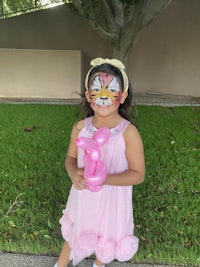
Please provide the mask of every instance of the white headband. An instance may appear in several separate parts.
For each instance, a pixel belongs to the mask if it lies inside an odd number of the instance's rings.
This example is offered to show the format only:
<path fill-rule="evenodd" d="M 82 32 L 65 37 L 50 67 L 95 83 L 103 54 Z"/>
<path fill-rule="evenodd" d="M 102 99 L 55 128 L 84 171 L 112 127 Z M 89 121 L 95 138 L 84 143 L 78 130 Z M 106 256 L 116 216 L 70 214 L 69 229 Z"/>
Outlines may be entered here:
<path fill-rule="evenodd" d="M 90 64 L 92 67 L 88 72 L 85 79 L 85 87 L 87 91 L 88 89 L 88 80 L 90 73 L 94 67 L 99 66 L 103 64 L 109 64 L 119 69 L 122 75 L 123 79 L 124 87 L 124 91 L 128 91 L 129 83 L 128 77 L 125 71 L 125 67 L 123 63 L 120 61 L 116 59 L 107 59 L 109 58 L 104 59 L 99 57 L 100 58 L 96 58 L 91 61 Z"/>

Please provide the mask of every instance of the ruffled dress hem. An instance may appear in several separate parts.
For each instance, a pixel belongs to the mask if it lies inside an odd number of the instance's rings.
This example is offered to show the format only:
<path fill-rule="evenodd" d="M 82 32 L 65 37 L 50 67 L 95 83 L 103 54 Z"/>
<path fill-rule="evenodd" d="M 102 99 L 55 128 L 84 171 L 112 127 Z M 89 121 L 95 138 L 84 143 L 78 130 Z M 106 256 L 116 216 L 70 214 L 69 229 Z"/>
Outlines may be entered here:
<path fill-rule="evenodd" d="M 72 241 L 70 237 L 73 230 L 73 224 L 70 218 L 66 219 L 64 214 L 60 221 L 62 234 L 64 239 L 69 245 L 71 249 L 71 253 L 70 257 L 73 261 L 73 265 L 76 265 L 86 258 L 94 254 L 95 254 L 100 261 L 106 264 L 108 264 L 115 259 L 119 261 L 119 262 L 123 262 L 128 261 L 134 256 L 138 249 L 138 245 L 139 241 L 137 237 L 129 235 L 118 241 L 119 242 L 114 242 L 107 240 L 102 236 L 97 236 L 96 234 L 90 233 L 81 234 L 76 240 Z M 64 227 L 62 227 L 62 223 L 64 223 Z"/>

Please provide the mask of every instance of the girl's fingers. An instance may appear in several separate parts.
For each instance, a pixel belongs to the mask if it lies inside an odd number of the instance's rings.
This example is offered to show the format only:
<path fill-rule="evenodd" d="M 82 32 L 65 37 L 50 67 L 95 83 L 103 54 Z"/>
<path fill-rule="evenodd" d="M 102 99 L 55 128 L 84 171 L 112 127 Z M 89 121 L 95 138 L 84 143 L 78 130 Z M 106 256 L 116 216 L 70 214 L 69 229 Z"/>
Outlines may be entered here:
<path fill-rule="evenodd" d="M 87 188 L 85 184 L 85 180 L 82 178 L 78 180 L 74 185 L 77 190 L 87 189 L 85 188 Z"/>

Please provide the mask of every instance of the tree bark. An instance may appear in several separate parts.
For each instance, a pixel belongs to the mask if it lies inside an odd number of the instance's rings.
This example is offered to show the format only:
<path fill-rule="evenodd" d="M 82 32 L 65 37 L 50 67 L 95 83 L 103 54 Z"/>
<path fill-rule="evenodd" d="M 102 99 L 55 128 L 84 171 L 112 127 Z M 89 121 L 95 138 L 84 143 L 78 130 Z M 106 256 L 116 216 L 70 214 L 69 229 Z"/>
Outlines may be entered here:
<path fill-rule="evenodd" d="M 3 0 L 1 0 L 2 5 L 1 3 L 2 7 L 1 8 L 2 10 L 2 14 L 1 15 L 4 20 L 5 18 L 5 13 L 4 8 L 4 4 Z"/>
<path fill-rule="evenodd" d="M 139 32 L 142 19 L 143 0 L 136 7 L 135 5 L 134 11 L 132 17 L 128 23 L 123 27 L 120 33 L 119 39 L 118 43 L 113 43 L 113 58 L 116 58 L 120 60 L 126 65 L 129 53 L 133 46 L 135 45 L 138 33 Z"/>

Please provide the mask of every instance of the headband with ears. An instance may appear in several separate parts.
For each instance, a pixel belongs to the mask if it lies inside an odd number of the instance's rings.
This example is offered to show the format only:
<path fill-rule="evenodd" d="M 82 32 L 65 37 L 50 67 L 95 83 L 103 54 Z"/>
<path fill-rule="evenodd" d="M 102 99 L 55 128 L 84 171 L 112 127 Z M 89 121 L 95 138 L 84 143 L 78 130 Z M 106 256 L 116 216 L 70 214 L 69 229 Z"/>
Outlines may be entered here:
<path fill-rule="evenodd" d="M 93 59 L 90 63 L 92 67 L 88 72 L 85 79 L 85 87 L 87 91 L 88 89 L 88 80 L 90 73 L 94 67 L 104 64 L 109 64 L 119 69 L 122 75 L 123 79 L 124 87 L 124 91 L 126 92 L 128 91 L 129 83 L 128 77 L 125 71 L 125 67 L 123 63 L 120 61 L 116 59 L 107 59 L 109 58 L 104 59 L 99 57 L 100 58 L 97 58 Z"/>

